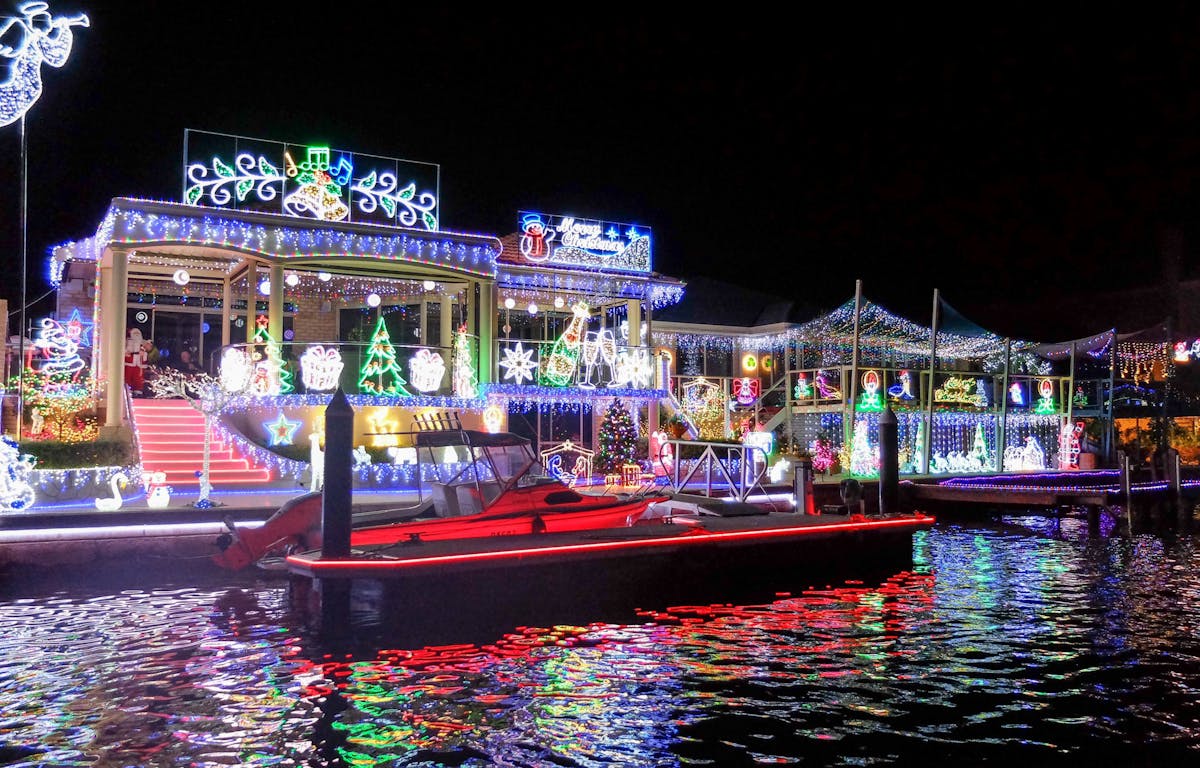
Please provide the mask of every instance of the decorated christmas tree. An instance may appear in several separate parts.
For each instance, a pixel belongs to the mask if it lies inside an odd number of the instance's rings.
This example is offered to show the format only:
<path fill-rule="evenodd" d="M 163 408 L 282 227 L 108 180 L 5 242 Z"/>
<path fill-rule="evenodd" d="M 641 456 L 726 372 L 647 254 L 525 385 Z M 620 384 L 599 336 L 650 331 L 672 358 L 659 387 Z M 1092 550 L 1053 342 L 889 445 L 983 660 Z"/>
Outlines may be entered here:
<path fill-rule="evenodd" d="M 858 476 L 872 476 L 878 474 L 878 458 L 875 452 L 870 446 L 868 434 L 869 430 L 867 420 L 860 418 L 855 421 L 851 448 L 850 463 L 851 474 Z"/>
<path fill-rule="evenodd" d="M 637 433 L 630 414 L 618 398 L 605 411 L 599 430 L 599 451 L 596 456 L 597 467 L 607 473 L 619 471 L 622 465 L 634 461 L 637 438 Z"/>
<path fill-rule="evenodd" d="M 989 455 L 984 430 L 982 423 L 976 425 L 971 456 L 978 461 L 980 468 L 988 467 L 989 463 Z"/>
<path fill-rule="evenodd" d="M 453 347 L 452 380 L 453 393 L 456 397 L 469 398 L 475 398 L 478 392 L 478 381 L 472 358 L 470 340 L 465 326 L 460 326 L 456 334 Z"/>
<path fill-rule="evenodd" d="M 290 393 L 294 390 L 293 374 L 288 368 L 283 358 L 281 344 L 269 333 L 267 317 L 259 316 L 256 321 L 255 342 L 262 345 L 263 352 L 255 352 L 256 361 L 250 387 L 257 395 L 273 395 Z"/>
<path fill-rule="evenodd" d="M 400 396 L 411 396 L 410 392 L 403 386 L 406 382 L 402 376 L 402 367 L 397 364 L 395 348 L 391 342 L 384 320 L 381 316 L 373 333 L 367 351 L 366 358 L 360 369 L 360 377 L 358 381 L 359 391 L 365 394 Z"/>

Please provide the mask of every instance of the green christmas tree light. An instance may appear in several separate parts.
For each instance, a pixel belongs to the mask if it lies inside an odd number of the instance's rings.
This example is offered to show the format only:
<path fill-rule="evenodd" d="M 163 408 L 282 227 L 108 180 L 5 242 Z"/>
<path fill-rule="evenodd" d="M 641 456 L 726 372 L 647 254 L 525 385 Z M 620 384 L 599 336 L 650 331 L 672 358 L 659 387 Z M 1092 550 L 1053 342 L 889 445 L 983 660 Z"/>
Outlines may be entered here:
<path fill-rule="evenodd" d="M 452 385 L 453 393 L 456 397 L 467 398 L 475 398 L 478 392 L 478 381 L 472 358 L 470 340 L 465 326 L 460 326 L 455 337 L 453 351 L 452 376 Z"/>
<path fill-rule="evenodd" d="M 407 383 L 402 376 L 402 368 L 397 364 L 395 347 L 391 342 L 383 316 L 378 321 L 367 350 L 367 356 L 360 369 L 358 384 L 360 392 L 367 394 L 397 396 L 407 397 L 412 395 L 403 385 Z"/>

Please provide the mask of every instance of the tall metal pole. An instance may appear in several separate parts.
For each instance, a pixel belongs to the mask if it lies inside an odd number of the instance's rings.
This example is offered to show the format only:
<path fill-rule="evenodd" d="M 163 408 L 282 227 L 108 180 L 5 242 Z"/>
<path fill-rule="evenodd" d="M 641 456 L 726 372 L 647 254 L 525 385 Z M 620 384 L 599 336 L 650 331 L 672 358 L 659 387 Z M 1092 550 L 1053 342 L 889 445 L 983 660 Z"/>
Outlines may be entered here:
<path fill-rule="evenodd" d="M 933 302 L 931 332 L 931 346 L 927 392 L 926 431 L 925 438 L 923 442 L 922 471 L 927 474 L 930 470 L 930 461 L 934 427 L 934 395 L 936 384 L 937 337 L 940 318 L 940 297 L 939 290 L 935 287 L 933 295 Z"/>
<path fill-rule="evenodd" d="M 18 384 L 16 434 L 16 440 L 20 442 L 23 432 L 23 406 L 25 337 L 27 324 L 26 314 L 27 292 L 27 211 L 28 204 L 27 195 L 27 150 L 26 117 L 22 115 L 20 122 L 20 263 L 21 282 L 18 339 Z"/>
<path fill-rule="evenodd" d="M 1007 444 L 1007 419 L 1009 396 L 1009 383 L 1011 360 L 1011 348 L 1012 342 L 1011 338 L 1005 338 L 1004 365 L 1002 383 L 1000 420 L 997 426 L 997 459 L 995 469 L 1000 472 L 1004 471 L 1003 457 Z"/>
<path fill-rule="evenodd" d="M 1077 346 L 1074 340 L 1071 344 L 1067 401 L 1067 407 L 1066 412 L 1068 426 L 1073 422 L 1074 395 L 1075 387 L 1076 363 Z"/>
<path fill-rule="evenodd" d="M 859 347 L 860 337 L 860 320 L 862 300 L 862 279 L 856 280 L 851 369 L 851 378 L 849 392 L 849 401 L 843 406 L 844 420 L 844 443 L 850 443 L 853 436 L 853 426 L 857 396 Z M 842 391 L 846 391 L 844 385 Z"/>
<path fill-rule="evenodd" d="M 1115 376 L 1117 368 L 1117 353 L 1118 335 L 1116 327 L 1112 331 L 1112 336 L 1109 359 L 1110 369 L 1108 380 L 1108 391 L 1107 422 L 1104 434 L 1104 453 L 1106 461 L 1110 461 L 1113 455 L 1115 423 Z M 1101 406 L 1105 405 L 1102 400 Z"/>

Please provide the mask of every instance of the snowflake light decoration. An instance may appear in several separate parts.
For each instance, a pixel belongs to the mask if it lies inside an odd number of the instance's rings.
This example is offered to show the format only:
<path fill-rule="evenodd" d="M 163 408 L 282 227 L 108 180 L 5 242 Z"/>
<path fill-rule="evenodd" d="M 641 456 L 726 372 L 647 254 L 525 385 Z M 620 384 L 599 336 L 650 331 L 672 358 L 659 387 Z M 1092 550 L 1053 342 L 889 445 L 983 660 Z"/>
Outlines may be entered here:
<path fill-rule="evenodd" d="M 520 341 L 514 347 L 510 347 L 503 350 L 504 359 L 499 362 L 499 366 L 505 369 L 504 379 L 512 379 L 516 384 L 520 384 L 525 380 L 532 381 L 538 363 L 533 359 L 534 349 L 524 349 Z"/>

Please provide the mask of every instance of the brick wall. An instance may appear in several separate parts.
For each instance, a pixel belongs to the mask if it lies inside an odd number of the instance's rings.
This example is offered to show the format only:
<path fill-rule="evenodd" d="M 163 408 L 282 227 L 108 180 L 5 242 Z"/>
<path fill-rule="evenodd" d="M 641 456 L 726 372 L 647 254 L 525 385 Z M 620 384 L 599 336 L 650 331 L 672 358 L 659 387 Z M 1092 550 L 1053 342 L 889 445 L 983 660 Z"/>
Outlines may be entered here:
<path fill-rule="evenodd" d="M 323 342 L 336 341 L 338 337 L 338 313 L 324 300 L 318 297 L 301 296 L 296 299 L 297 311 L 292 320 L 292 325 L 295 342 Z"/>

